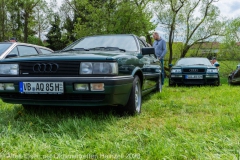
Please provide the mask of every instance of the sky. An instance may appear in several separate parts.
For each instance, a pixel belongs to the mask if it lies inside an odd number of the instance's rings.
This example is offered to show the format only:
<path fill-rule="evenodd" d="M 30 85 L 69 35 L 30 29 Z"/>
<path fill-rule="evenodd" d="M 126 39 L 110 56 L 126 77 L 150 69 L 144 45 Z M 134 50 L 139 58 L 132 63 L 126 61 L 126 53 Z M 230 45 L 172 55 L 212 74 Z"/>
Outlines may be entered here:
<path fill-rule="evenodd" d="M 232 19 L 230 18 L 235 18 L 239 16 L 240 16 L 240 1 L 238 0 L 220 0 L 217 2 L 215 2 L 215 5 L 219 8 L 221 12 L 221 16 L 226 17 Z"/>

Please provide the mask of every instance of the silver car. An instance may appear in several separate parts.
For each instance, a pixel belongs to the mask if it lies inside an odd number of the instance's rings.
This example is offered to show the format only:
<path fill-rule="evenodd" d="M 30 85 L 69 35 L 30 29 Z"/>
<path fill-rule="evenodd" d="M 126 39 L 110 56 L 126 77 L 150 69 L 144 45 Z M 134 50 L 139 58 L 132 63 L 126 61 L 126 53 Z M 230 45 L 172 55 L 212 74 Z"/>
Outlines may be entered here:
<path fill-rule="evenodd" d="M 49 54 L 53 53 L 53 50 L 50 49 L 45 47 L 31 44 L 15 42 L 1 42 L 0 45 L 0 60 L 7 58 L 14 57 L 30 56 L 34 55 L 45 54 Z"/>

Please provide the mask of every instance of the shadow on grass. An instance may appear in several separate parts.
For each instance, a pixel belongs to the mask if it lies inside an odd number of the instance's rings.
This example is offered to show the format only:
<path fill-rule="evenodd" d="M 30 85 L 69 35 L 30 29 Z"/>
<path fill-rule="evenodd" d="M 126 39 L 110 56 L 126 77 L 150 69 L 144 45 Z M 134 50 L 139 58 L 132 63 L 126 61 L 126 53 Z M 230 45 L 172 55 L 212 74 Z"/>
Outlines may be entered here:
<path fill-rule="evenodd" d="M 9 127 L 15 130 L 11 132 L 30 135 L 34 134 L 39 136 L 43 133 L 50 134 L 56 133 L 57 134 L 64 134 L 72 137 L 79 138 L 87 132 L 93 136 L 95 136 L 91 131 L 95 133 L 99 132 L 103 132 L 107 131 L 106 127 L 115 126 L 117 122 L 121 119 L 128 119 L 130 116 L 123 113 L 121 108 L 105 107 L 54 107 L 45 106 L 39 107 L 33 107 L 25 109 L 20 105 L 9 105 L 10 107 L 1 110 L 0 115 L 1 116 L 0 121 L 1 125 L 0 130 L 4 130 L 7 131 Z"/>

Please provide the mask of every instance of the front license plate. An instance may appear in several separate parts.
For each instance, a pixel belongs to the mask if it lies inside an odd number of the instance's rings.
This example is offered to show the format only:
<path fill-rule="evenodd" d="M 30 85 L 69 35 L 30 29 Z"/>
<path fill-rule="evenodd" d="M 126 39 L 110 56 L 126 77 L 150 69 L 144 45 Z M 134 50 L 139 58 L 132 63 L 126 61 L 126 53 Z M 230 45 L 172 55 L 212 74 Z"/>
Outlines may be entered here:
<path fill-rule="evenodd" d="M 19 89 L 20 93 L 35 94 L 62 94 L 64 91 L 63 86 L 63 82 L 19 82 Z"/>
<path fill-rule="evenodd" d="M 185 75 L 185 79 L 203 79 L 203 75 Z"/>

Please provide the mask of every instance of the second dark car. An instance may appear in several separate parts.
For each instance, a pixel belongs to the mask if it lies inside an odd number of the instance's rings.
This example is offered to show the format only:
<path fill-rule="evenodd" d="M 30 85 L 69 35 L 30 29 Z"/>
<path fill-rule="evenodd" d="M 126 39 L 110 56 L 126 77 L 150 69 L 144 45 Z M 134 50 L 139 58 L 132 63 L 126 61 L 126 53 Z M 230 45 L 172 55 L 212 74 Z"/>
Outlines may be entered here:
<path fill-rule="evenodd" d="M 193 58 L 183 58 L 177 61 L 176 65 L 171 67 L 171 71 L 169 79 L 169 86 L 184 85 L 213 85 L 217 86 L 220 84 L 220 80 L 219 76 L 218 69 L 216 66 L 212 65 L 210 61 L 206 58 L 195 57 Z"/>

